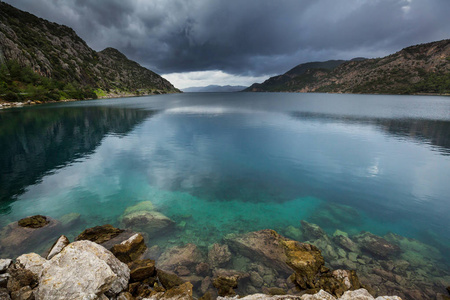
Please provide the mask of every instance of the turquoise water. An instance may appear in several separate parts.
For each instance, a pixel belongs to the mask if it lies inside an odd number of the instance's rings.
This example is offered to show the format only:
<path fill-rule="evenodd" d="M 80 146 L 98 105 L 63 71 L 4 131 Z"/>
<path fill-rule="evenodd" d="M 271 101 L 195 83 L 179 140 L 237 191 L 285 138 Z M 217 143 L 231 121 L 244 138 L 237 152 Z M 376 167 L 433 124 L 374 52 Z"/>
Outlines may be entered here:
<path fill-rule="evenodd" d="M 85 227 L 109 223 L 119 225 L 119 218 L 126 208 L 141 201 L 151 201 L 157 210 L 174 220 L 178 225 L 177 230 L 154 238 L 171 243 L 193 242 L 205 247 L 232 232 L 244 232 L 269 228 L 285 233 L 288 226 L 298 227 L 302 219 L 318 224 L 331 234 L 337 229 L 353 233 L 365 230 L 381 235 L 392 232 L 426 242 L 444 251 L 450 247 L 450 98 L 444 97 L 248 93 L 170 95 L 45 105 L 20 109 L 0 111 L 1 186 L 0 191 L 0 227 L 29 215 L 42 214 L 57 218 L 72 212 L 81 214 L 82 223 L 66 231 L 73 236 Z"/>

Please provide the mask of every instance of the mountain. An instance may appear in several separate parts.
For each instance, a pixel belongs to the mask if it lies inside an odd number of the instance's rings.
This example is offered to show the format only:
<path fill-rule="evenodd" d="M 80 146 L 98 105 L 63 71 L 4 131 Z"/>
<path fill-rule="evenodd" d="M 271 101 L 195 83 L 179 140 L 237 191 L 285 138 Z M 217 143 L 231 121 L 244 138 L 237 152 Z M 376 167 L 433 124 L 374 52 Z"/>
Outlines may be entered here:
<path fill-rule="evenodd" d="M 238 92 L 243 90 L 247 87 L 245 86 L 232 86 L 228 85 L 224 86 L 214 85 L 208 85 L 210 86 L 200 87 L 190 87 L 182 89 L 183 92 Z"/>
<path fill-rule="evenodd" d="M 15 93 L 16 97 L 41 93 L 42 98 L 59 98 L 70 97 L 72 93 L 81 92 L 80 96 L 85 96 L 83 92 L 92 95 L 94 91 L 100 96 L 128 95 L 179 92 L 172 84 L 155 73 L 130 60 L 116 49 L 110 48 L 97 52 L 90 48 L 71 28 L 42 19 L 0 1 L 0 95 Z"/>
<path fill-rule="evenodd" d="M 450 39 L 435 42 L 408 47 L 394 54 L 382 58 L 370 59 L 359 58 L 348 61 L 337 60 L 333 61 L 308 63 L 299 65 L 282 75 L 273 77 L 260 84 L 255 83 L 244 91 L 254 92 L 318 92 L 351 93 L 396 94 L 450 94 Z"/>

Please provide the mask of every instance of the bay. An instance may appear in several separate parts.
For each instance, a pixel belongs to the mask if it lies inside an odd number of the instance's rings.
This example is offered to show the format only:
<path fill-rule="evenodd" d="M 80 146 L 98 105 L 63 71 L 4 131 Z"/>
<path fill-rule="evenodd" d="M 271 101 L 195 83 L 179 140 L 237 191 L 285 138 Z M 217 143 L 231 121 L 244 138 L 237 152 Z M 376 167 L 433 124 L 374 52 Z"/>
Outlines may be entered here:
<path fill-rule="evenodd" d="M 268 93 L 188 93 L 133 98 L 87 101 L 45 105 L 0 111 L 0 227 L 24 217 L 40 213 L 57 219 L 69 213 L 81 214 L 81 221 L 64 232 L 72 239 L 84 228 L 109 223 L 120 227 L 120 217 L 126 208 L 144 201 L 151 201 L 156 209 L 176 222 L 178 229 L 151 238 L 150 244 L 158 244 L 163 248 L 179 244 L 194 243 L 205 249 L 230 233 L 240 233 L 269 228 L 289 236 L 289 226 L 300 228 L 300 219 L 319 224 L 330 236 L 338 229 L 351 234 L 367 231 L 382 236 L 390 232 L 417 240 L 438 250 L 444 259 L 435 260 L 448 265 L 450 242 L 450 97 Z M 50 242 L 44 238 L 29 249 L 43 250 Z"/>

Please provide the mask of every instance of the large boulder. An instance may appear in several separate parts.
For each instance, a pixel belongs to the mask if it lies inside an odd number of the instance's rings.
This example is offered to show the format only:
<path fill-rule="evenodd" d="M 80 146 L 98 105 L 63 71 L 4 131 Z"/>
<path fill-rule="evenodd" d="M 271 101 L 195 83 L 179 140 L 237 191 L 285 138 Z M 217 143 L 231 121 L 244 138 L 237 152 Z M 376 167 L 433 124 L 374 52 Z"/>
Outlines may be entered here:
<path fill-rule="evenodd" d="M 363 232 L 353 237 L 354 239 L 361 249 L 369 253 L 378 258 L 383 259 L 388 259 L 396 256 L 401 253 L 400 247 L 394 244 L 389 242 L 385 239 L 369 232 Z"/>
<path fill-rule="evenodd" d="M 65 247 L 62 251 L 44 264 L 39 281 L 39 285 L 37 295 L 39 299 L 97 299 L 106 293 L 109 295 L 117 295 L 127 287 L 130 276 L 130 271 L 126 264 L 121 262 L 110 252 L 103 247 L 93 242 L 84 240 L 75 242 Z"/>
<path fill-rule="evenodd" d="M 161 233 L 171 229 L 174 227 L 175 222 L 166 216 L 159 212 L 155 211 L 135 211 L 130 213 L 123 216 L 121 220 L 121 224 L 126 228 L 130 228 L 137 231 L 142 231 L 146 233 L 150 236 L 154 236 Z"/>
<path fill-rule="evenodd" d="M 360 288 L 360 284 L 355 271 L 338 270 L 333 272 L 324 266 L 324 260 L 319 249 L 316 246 L 291 240 L 284 237 L 272 230 L 263 230 L 240 235 L 229 235 L 224 238 L 232 250 L 252 260 L 262 263 L 268 267 L 274 269 L 280 273 L 286 275 L 294 273 L 292 277 L 299 288 L 303 290 L 312 289 L 322 289 L 335 295 L 340 295 L 347 290 Z"/>
<path fill-rule="evenodd" d="M 231 234 L 226 236 L 225 240 L 232 250 L 255 261 L 260 262 L 268 267 L 283 273 L 285 275 L 290 275 L 293 271 L 292 266 L 299 268 L 305 267 L 312 269 L 307 273 L 315 273 L 324 265 L 324 261 L 319 249 L 314 246 L 297 242 L 283 237 L 276 232 L 268 229 L 259 231 L 247 233 L 242 235 Z M 297 259 L 294 255 L 298 255 Z"/>
<path fill-rule="evenodd" d="M 176 267 L 183 266 L 190 268 L 194 268 L 199 263 L 203 261 L 203 257 L 201 252 L 195 244 L 187 244 L 184 246 L 177 246 L 170 248 L 164 252 L 163 252 L 158 261 L 158 268 L 169 271 L 173 271 Z"/>

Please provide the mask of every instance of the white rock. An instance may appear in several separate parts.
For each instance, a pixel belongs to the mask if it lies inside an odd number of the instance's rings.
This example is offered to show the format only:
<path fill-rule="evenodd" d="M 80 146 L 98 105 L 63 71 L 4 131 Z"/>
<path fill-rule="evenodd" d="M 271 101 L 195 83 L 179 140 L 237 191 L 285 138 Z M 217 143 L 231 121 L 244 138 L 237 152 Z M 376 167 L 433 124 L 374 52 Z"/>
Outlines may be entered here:
<path fill-rule="evenodd" d="M 130 274 L 129 268 L 125 264 L 121 262 L 110 252 L 103 247 L 95 243 L 88 241 L 79 241 L 66 246 L 61 252 L 45 263 L 39 281 L 39 286 L 37 294 L 37 299 L 97 299 L 102 296 L 105 292 L 115 295 L 119 293 L 127 287 Z"/>
<path fill-rule="evenodd" d="M 323 291 L 325 290 L 320 290 L 319 292 L 313 295 L 304 295 L 300 298 L 303 300 L 336 300 L 336 297 L 335 297 L 327 292 Z"/>
<path fill-rule="evenodd" d="M 380 296 L 376 298 L 374 299 L 376 300 L 402 300 L 402 298 L 398 296 Z"/>
<path fill-rule="evenodd" d="M 62 235 L 61 235 L 57 241 L 55 243 L 50 250 L 48 255 L 47 256 L 48 261 L 50 259 L 62 251 L 64 247 L 65 247 L 70 244 L 70 242 L 66 236 Z"/>
<path fill-rule="evenodd" d="M 347 291 L 338 299 L 341 300 L 374 300 L 373 296 L 365 289 L 359 289 L 357 290 L 351 291 Z"/>
<path fill-rule="evenodd" d="M 0 259 L 0 273 L 5 272 L 7 268 L 11 265 L 12 261 L 11 259 Z"/>
<path fill-rule="evenodd" d="M 39 277 L 42 271 L 44 263 L 48 261 L 36 253 L 30 253 L 28 254 L 24 254 L 20 256 L 16 259 L 16 263 L 18 263 L 24 267 L 26 269 L 30 271 Z"/>

